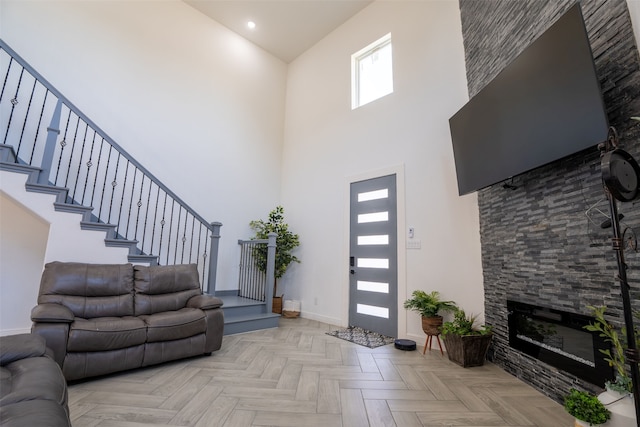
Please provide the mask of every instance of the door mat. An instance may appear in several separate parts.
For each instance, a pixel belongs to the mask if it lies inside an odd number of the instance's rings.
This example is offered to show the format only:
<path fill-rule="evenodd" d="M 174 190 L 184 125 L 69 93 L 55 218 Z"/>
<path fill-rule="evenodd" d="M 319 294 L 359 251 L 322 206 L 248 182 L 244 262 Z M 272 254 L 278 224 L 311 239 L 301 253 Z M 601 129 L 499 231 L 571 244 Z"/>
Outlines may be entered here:
<path fill-rule="evenodd" d="M 364 346 L 370 348 L 374 348 L 394 343 L 394 338 L 370 331 L 357 327 L 349 326 L 351 327 L 340 329 L 335 331 L 327 332 L 325 333 L 328 335 Z"/>

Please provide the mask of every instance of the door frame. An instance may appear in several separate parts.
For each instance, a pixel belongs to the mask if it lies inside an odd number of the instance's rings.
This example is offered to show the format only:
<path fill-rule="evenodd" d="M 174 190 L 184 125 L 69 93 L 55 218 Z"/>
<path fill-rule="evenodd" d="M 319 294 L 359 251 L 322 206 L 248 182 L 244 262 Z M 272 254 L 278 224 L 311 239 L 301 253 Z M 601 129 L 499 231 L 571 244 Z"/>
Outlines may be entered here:
<path fill-rule="evenodd" d="M 346 176 L 344 180 L 344 210 L 343 256 L 341 280 L 342 284 L 342 311 L 341 318 L 342 326 L 348 326 L 349 318 L 349 265 L 350 243 L 350 197 L 351 183 L 394 174 L 396 175 L 397 231 L 397 275 L 398 333 L 398 337 L 406 337 L 407 329 L 407 318 L 403 304 L 406 297 L 406 241 L 405 180 L 404 163 L 383 168 Z"/>

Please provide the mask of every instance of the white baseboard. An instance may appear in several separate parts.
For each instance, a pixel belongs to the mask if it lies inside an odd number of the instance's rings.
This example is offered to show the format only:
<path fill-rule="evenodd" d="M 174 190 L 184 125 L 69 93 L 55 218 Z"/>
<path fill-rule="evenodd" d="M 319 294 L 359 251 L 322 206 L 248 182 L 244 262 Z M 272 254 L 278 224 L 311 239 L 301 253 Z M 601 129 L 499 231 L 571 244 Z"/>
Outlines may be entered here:
<path fill-rule="evenodd" d="M 319 314 L 302 311 L 300 317 L 321 322 L 326 323 L 330 325 L 334 325 L 344 327 L 349 325 L 341 325 L 341 319 L 335 318 L 319 315 Z"/>

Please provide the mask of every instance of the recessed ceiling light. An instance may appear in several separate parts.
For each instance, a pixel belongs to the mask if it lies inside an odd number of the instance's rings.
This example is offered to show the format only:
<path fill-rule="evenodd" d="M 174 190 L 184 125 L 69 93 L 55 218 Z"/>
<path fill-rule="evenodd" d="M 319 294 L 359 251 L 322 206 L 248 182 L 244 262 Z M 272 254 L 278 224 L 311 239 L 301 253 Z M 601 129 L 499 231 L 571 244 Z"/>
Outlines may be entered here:
<path fill-rule="evenodd" d="M 248 21 L 247 24 L 248 28 L 253 30 L 254 28 L 255 30 L 256 25 L 254 21 Z"/>

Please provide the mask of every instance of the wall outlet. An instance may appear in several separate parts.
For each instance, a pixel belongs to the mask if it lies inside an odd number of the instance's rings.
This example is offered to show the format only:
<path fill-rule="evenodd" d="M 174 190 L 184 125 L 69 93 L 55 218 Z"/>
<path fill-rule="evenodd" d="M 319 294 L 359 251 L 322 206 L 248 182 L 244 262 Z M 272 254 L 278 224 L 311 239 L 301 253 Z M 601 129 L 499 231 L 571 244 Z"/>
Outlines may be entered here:
<path fill-rule="evenodd" d="M 318 301 L 317 297 L 314 297 L 314 306 L 317 306 Z"/>

